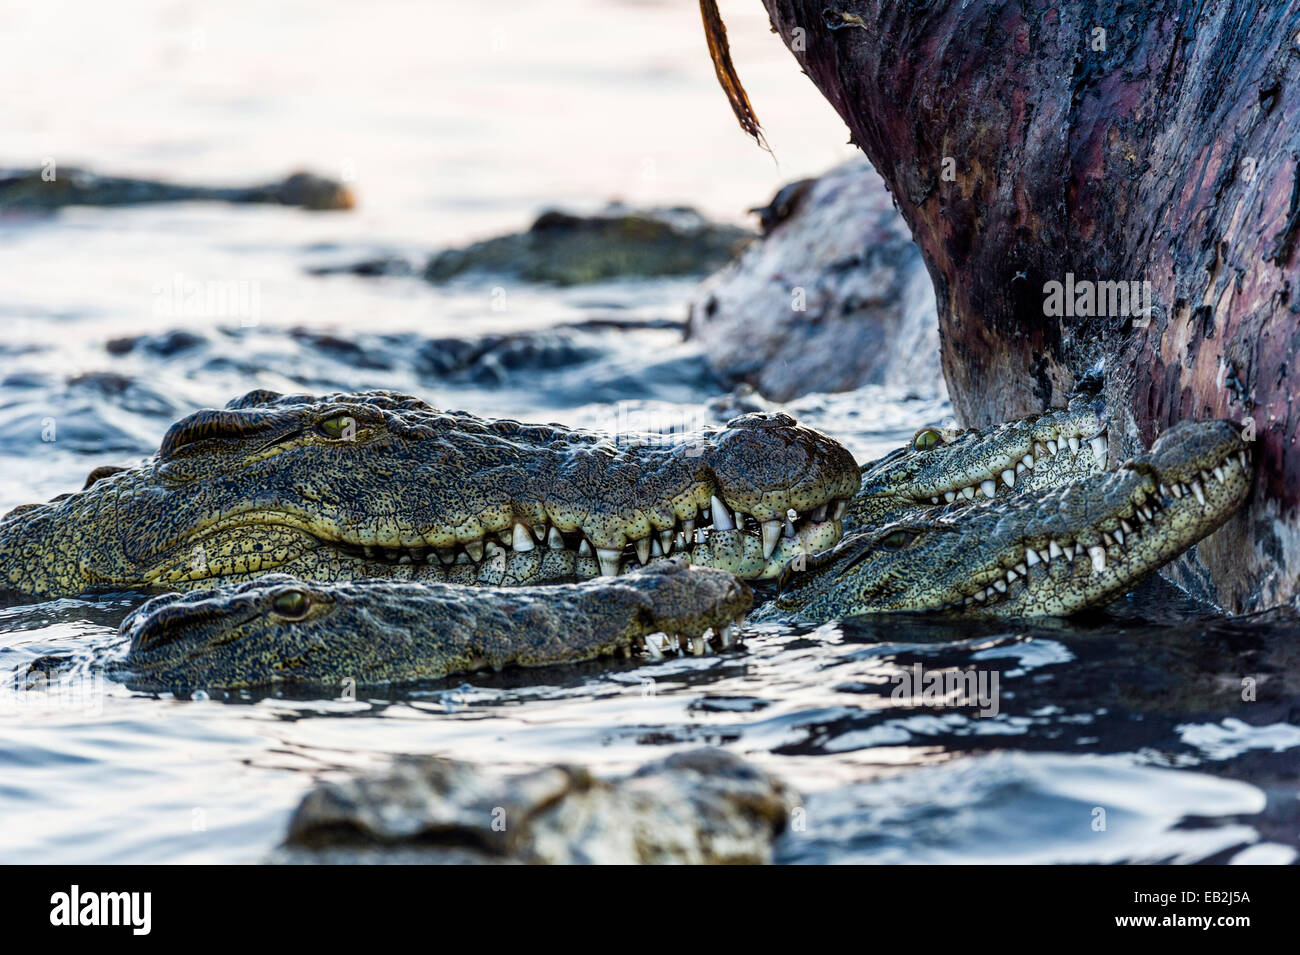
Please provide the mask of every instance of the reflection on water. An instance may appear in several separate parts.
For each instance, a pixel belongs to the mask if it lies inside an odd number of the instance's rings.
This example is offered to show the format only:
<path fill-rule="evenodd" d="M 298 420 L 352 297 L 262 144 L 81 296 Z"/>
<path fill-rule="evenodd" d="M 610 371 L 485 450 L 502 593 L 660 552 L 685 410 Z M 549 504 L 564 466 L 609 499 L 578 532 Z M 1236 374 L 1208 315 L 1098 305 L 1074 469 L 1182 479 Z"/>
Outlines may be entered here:
<path fill-rule="evenodd" d="M 299 162 L 336 174 L 350 160 L 363 204 L 354 216 L 314 216 L 289 209 L 199 207 L 69 211 L 54 217 L 0 221 L 0 413 L 0 509 L 75 489 L 94 466 L 139 461 L 176 417 L 260 387 L 292 392 L 393 386 L 445 407 L 613 430 L 638 413 L 689 425 L 726 420 L 753 398 L 719 400 L 724 389 L 680 334 L 690 282 L 620 283 L 561 291 L 512 285 L 499 312 L 486 282 L 432 288 L 412 278 L 313 277 L 309 268 L 384 251 L 411 256 L 525 222 L 544 204 L 567 201 L 697 202 L 719 217 L 762 203 L 781 180 L 818 171 L 848 153 L 806 145 L 843 142 L 841 126 L 768 33 L 760 10 L 727 14 L 741 69 L 783 165 L 779 168 L 742 138 L 714 87 L 693 5 L 568 1 L 543 5 L 505 2 L 486 21 L 463 4 L 312 4 L 272 22 L 246 4 L 226 5 L 219 20 L 198 5 L 141 2 L 75 11 L 82 25 L 59 50 L 83 69 L 105 55 L 141 70 L 104 69 L 93 95 L 61 88 L 83 73 L 40 66 L 43 84 L 24 84 L 0 164 L 33 165 L 49 153 L 112 171 L 208 181 L 266 179 Z M 0 861 L 252 861 L 266 855 L 310 781 L 380 764 L 387 753 L 430 753 L 519 767 L 573 760 L 613 773 L 697 744 L 722 745 L 783 775 L 805 794 L 805 814 L 778 847 L 784 861 L 1292 861 L 1300 836 L 1296 798 L 1299 623 L 1283 616 L 1223 621 L 1157 581 L 1093 619 L 1063 624 L 957 626 L 918 619 L 860 620 L 813 629 L 751 624 L 743 648 L 714 657 L 517 671 L 344 700 L 140 695 L 102 676 L 100 665 L 124 651 L 115 626 L 141 598 L 129 594 L 0 610 Z M 882 453 L 951 411 L 931 399 L 867 389 L 795 401 L 792 414 L 843 439 L 862 460 Z M 176 277 L 257 282 L 259 315 L 189 313 L 167 294 Z M 63 36 L 58 3 L 5 10 L 0 26 L 11 76 L 49 52 L 13 42 L 24 30 Z"/>

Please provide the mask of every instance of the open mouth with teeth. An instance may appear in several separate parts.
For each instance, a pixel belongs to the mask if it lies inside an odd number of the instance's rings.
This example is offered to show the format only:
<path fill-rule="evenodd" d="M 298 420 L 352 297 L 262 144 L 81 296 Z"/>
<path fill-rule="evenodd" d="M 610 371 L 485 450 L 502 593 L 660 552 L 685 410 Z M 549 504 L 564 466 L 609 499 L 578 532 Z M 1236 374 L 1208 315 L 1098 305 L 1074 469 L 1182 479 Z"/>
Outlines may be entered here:
<path fill-rule="evenodd" d="M 1250 483 L 1249 453 L 1243 448 L 1228 453 L 1208 468 L 1152 473 L 1137 481 L 1121 471 L 1112 480 L 1112 484 L 1125 486 L 1125 498 L 1100 517 L 1073 532 L 1053 532 L 1046 521 L 1028 526 L 1030 532 L 1020 542 L 1019 559 L 1013 563 L 1006 557 L 976 582 L 973 590 L 937 608 L 949 612 L 984 612 L 1011 616 L 1065 615 L 1116 597 L 1221 525 L 1244 502 Z"/>
<path fill-rule="evenodd" d="M 716 494 L 690 517 L 618 547 L 595 546 L 581 529 L 564 530 L 553 524 L 530 527 L 519 521 L 475 539 L 442 546 L 405 543 L 429 535 L 411 534 L 370 543 L 291 515 L 266 512 L 245 513 L 207 527 L 194 542 L 174 550 L 146 580 L 154 587 L 187 587 L 207 584 L 216 579 L 242 581 L 276 570 L 315 580 L 346 580 L 372 577 L 495 586 L 513 586 L 617 575 L 672 557 L 684 557 L 693 565 L 726 570 L 746 579 L 772 579 L 795 556 L 823 551 L 841 539 L 847 497 L 829 498 L 803 513 L 788 507 L 783 518 L 761 519 L 736 509 Z"/>
<path fill-rule="evenodd" d="M 969 501 L 979 496 L 991 499 L 1014 488 L 1020 481 L 1022 488 L 1032 482 L 1034 472 L 1041 468 L 1045 472 L 1065 470 L 1071 473 L 1098 471 L 1104 468 L 1109 448 L 1105 431 L 1090 437 L 1078 434 L 1033 441 L 1032 447 L 1016 457 L 1014 453 L 999 461 L 993 462 L 984 474 L 975 474 L 973 481 L 964 479 L 959 483 L 929 495 L 930 504 L 953 503 L 963 499 Z M 1061 461 L 1061 455 L 1069 455 L 1073 460 Z"/>

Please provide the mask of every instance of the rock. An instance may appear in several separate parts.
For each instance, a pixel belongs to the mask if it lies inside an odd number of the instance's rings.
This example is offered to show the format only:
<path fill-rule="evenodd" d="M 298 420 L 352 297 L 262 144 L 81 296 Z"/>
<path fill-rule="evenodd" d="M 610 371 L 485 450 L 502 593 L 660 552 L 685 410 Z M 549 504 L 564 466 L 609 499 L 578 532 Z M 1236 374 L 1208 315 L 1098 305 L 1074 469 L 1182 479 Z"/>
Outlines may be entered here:
<path fill-rule="evenodd" d="M 919 386 L 942 395 L 934 293 L 920 254 L 878 175 L 864 159 L 844 164 L 816 180 L 803 180 L 783 188 L 768 207 L 758 210 L 765 236 L 748 247 L 741 258 L 707 280 L 690 304 L 689 337 L 700 342 L 715 369 L 731 383 L 747 382 L 768 398 L 783 402 L 810 392 L 852 390 L 867 384 Z"/>
<path fill-rule="evenodd" d="M 754 236 L 749 231 L 732 225 L 710 223 L 693 210 L 683 208 L 634 210 L 615 204 L 590 217 L 555 211 L 543 213 L 526 232 L 492 238 L 463 248 L 436 253 L 424 268 L 424 277 L 431 282 L 443 282 L 468 273 L 486 273 L 510 276 L 532 282 L 569 285 L 621 278 L 705 275 L 736 256 Z"/>
<path fill-rule="evenodd" d="M 470 763 L 430 757 L 399 757 L 388 770 L 318 785 L 306 795 L 290 821 L 286 843 L 271 861 L 299 863 L 354 863 L 759 864 L 770 862 L 772 846 L 799 798 L 779 780 L 722 750 L 707 749 L 677 754 L 649 764 L 629 776 L 614 780 L 599 779 L 580 766 L 557 765 L 510 775 Z"/>

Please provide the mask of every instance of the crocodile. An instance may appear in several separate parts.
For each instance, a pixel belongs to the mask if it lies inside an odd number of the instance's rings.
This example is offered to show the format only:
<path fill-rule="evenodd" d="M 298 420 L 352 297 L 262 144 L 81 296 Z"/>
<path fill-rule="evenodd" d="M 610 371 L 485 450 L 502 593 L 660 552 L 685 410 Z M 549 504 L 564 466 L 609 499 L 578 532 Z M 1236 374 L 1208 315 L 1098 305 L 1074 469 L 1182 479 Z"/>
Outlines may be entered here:
<path fill-rule="evenodd" d="M 146 179 L 98 175 L 76 167 L 0 172 L 0 210 L 48 211 L 69 206 L 118 206 L 187 201 L 217 201 L 233 203 L 262 203 L 292 206 L 314 211 L 351 210 L 355 204 L 353 192 L 347 185 L 306 171 L 295 172 L 281 181 L 250 187 L 213 187 L 178 184 Z"/>
<path fill-rule="evenodd" d="M 387 391 L 311 396 L 254 391 L 219 409 L 198 410 L 170 427 L 156 455 L 136 468 L 96 468 L 80 492 L 13 510 L 0 521 L 0 585 L 13 597 L 45 599 L 91 592 L 184 590 L 250 580 L 274 570 L 321 582 L 374 578 L 511 586 L 613 575 L 673 554 L 749 578 L 774 578 L 794 555 L 822 551 L 839 540 L 848 499 L 860 484 L 852 454 L 830 438 L 779 413 L 750 413 L 724 426 L 673 435 L 614 435 L 436 410 L 416 397 Z"/>
<path fill-rule="evenodd" d="M 949 504 L 956 509 L 968 503 L 1061 487 L 1106 469 L 1109 451 L 1108 426 L 1104 398 L 1082 394 L 1072 397 L 1066 406 L 982 429 L 927 427 L 918 430 L 908 444 L 861 468 L 861 487 L 850 502 L 845 519 L 846 531 L 878 527 L 934 505 Z"/>
<path fill-rule="evenodd" d="M 827 552 L 802 562 L 804 573 L 787 573 L 770 607 L 785 615 L 812 622 L 878 612 L 921 611 L 953 615 L 1064 616 L 1111 601 L 1222 525 L 1248 498 L 1252 475 L 1249 450 L 1232 421 L 1185 422 L 1159 436 L 1149 452 L 1136 456 L 1113 471 L 1094 474 L 1062 486 L 979 503 L 942 504 L 868 530 L 851 533 Z"/>
<path fill-rule="evenodd" d="M 128 617 L 121 628 L 131 641 L 126 659 L 111 669 L 132 688 L 240 690 L 268 686 L 339 686 L 349 679 L 354 686 L 413 682 L 488 669 L 578 662 L 615 655 L 685 653 L 700 655 L 732 647 L 738 636 L 736 625 L 753 604 L 752 590 L 741 580 L 726 571 L 691 567 L 680 557 L 657 562 L 628 574 L 571 584 L 508 588 L 480 587 L 406 581 L 306 582 L 279 573 L 234 586 L 154 597 Z"/>

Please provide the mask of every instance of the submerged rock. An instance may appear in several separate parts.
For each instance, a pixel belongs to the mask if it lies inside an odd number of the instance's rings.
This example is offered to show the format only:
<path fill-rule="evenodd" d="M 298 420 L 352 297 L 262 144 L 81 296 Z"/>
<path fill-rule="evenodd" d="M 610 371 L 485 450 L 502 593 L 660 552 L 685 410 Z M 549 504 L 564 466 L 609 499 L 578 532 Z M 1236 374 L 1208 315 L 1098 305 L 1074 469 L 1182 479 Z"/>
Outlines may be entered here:
<path fill-rule="evenodd" d="M 544 212 L 526 232 L 496 237 L 461 248 L 436 253 L 425 266 L 424 277 L 431 282 L 443 282 L 471 272 L 497 273 L 533 282 L 569 285 L 619 278 L 705 275 L 727 263 L 753 239 L 753 233 L 736 226 L 713 223 L 689 208 L 635 210 L 616 204 L 595 215 L 583 216 L 557 211 Z"/>
<path fill-rule="evenodd" d="M 305 171 L 295 172 L 279 182 L 250 187 L 211 187 L 176 184 L 153 180 L 98 175 L 82 169 L 55 167 L 52 179 L 41 169 L 0 172 L 0 209 L 51 210 L 67 206 L 117 206 L 150 203 L 209 200 L 237 203 L 265 203 L 292 206 L 318 211 L 352 209 L 356 199 L 348 185 Z"/>
<path fill-rule="evenodd" d="M 867 161 L 855 159 L 814 180 L 801 180 L 782 189 L 769 206 L 758 211 L 765 235 L 747 248 L 742 257 L 708 280 L 690 304 L 689 337 L 701 343 L 717 371 L 733 383 L 748 382 L 769 398 L 784 401 L 814 391 L 847 391 L 869 384 L 898 385 L 942 395 L 935 298 L 922 258 L 882 182 Z"/>
<path fill-rule="evenodd" d="M 399 757 L 387 771 L 319 785 L 307 793 L 291 820 L 286 841 L 273 862 L 352 864 L 356 863 L 757 864 L 770 862 L 773 844 L 799 797 L 777 778 L 722 750 L 707 749 L 678 754 L 649 764 L 629 776 L 614 780 L 599 779 L 580 766 L 557 765 L 508 776 L 467 762 L 425 757 Z"/>

